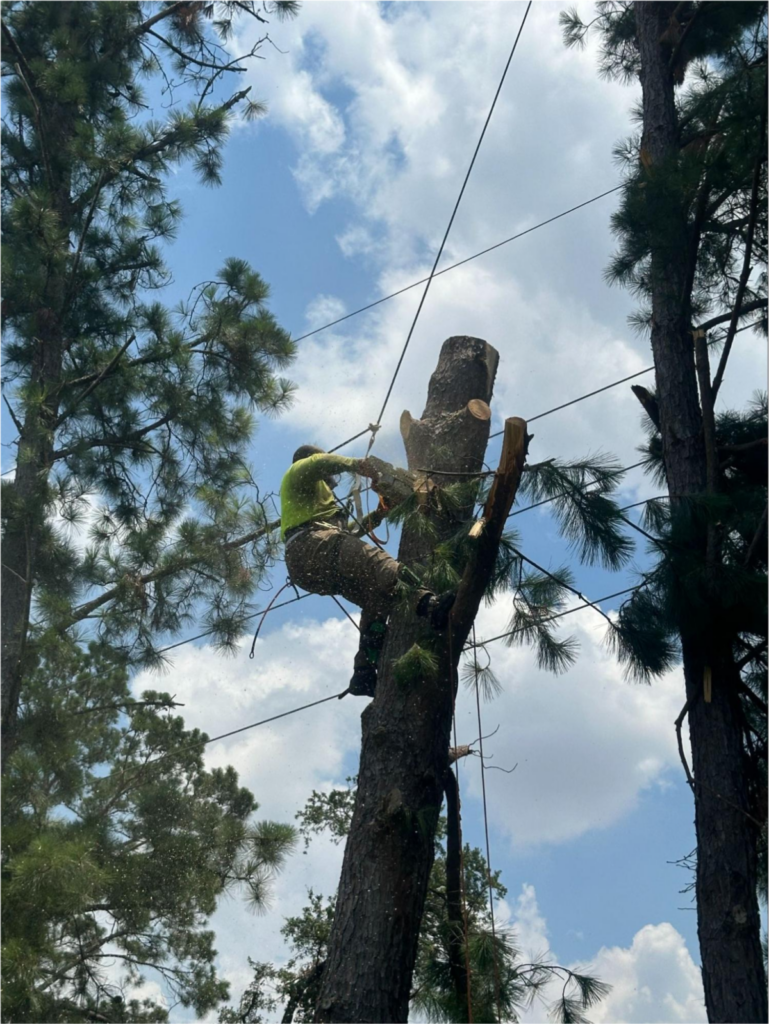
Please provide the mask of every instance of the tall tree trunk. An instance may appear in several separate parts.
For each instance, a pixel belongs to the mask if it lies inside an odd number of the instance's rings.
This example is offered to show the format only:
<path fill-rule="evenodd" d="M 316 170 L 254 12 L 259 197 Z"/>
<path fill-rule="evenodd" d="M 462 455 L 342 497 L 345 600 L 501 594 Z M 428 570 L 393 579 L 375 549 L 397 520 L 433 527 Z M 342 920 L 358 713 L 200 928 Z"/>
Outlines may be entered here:
<path fill-rule="evenodd" d="M 0 686 L 2 697 L 2 759 L 3 771 L 15 744 L 17 717 L 23 677 L 28 658 L 27 634 L 29 630 L 32 593 L 41 535 L 45 525 L 45 513 L 48 506 L 48 480 L 53 450 L 53 424 L 59 405 L 50 401 L 44 410 L 31 410 L 24 419 L 18 447 L 16 475 L 5 498 L 6 520 L 2 548 L 2 655 L 0 661 Z M 61 340 L 51 336 L 52 331 L 41 332 L 46 340 L 40 339 L 33 380 L 44 389 L 59 376 L 55 369 L 61 365 Z"/>
<path fill-rule="evenodd" d="M 716 624 L 706 648 L 702 630 L 683 622 L 681 632 L 693 765 L 697 859 L 696 889 L 699 937 L 707 1014 L 710 1022 L 766 1022 L 767 999 L 762 957 L 756 883 L 755 827 L 750 818 L 737 690 L 738 674 L 729 637 L 718 637 Z M 661 435 L 672 510 L 676 514 L 688 498 L 708 493 L 708 469 L 702 413 L 698 396 L 691 317 L 692 262 L 697 256 L 697 241 L 682 209 L 679 239 L 674 241 L 667 207 L 664 240 L 652 247 L 651 264 L 652 314 L 651 340 L 655 364 Z M 643 95 L 642 158 L 649 169 L 651 195 L 656 168 L 662 173 L 679 157 L 679 133 L 669 46 L 662 39 L 677 4 L 650 0 L 635 5 Z M 705 527 L 692 542 L 704 566 L 709 552 Z M 703 691 L 706 666 L 710 673 L 710 700 L 705 700 Z"/>
<path fill-rule="evenodd" d="M 446 814 L 447 822 L 446 847 L 446 898 L 449 929 L 448 946 L 449 968 L 458 1006 L 464 1011 L 459 1019 L 463 1020 L 470 1019 L 467 1004 L 468 981 L 466 963 L 467 951 L 465 947 L 465 919 L 462 896 L 462 841 L 459 786 L 454 772 L 449 768 L 445 775 Z"/>
<path fill-rule="evenodd" d="M 74 107 L 56 102 L 47 107 L 38 92 L 39 124 L 49 155 L 50 212 L 56 216 L 58 243 L 51 242 L 46 269 L 47 280 L 42 299 L 29 324 L 27 341 L 34 345 L 28 382 L 34 395 L 27 404 L 18 442 L 15 477 L 4 498 L 4 531 L 2 549 L 2 598 L 0 676 L 0 702 L 2 714 L 2 771 L 15 744 L 17 717 L 25 667 L 29 660 L 28 638 L 32 594 L 41 539 L 50 505 L 48 483 L 53 460 L 56 424 L 60 406 L 60 388 L 65 346 L 64 322 L 72 296 L 70 258 L 75 225 L 67 151 L 74 131 Z"/>
<path fill-rule="evenodd" d="M 407 1020 L 411 983 L 447 767 L 456 664 L 481 595 L 462 598 L 465 578 L 456 603 L 462 606 L 460 620 L 438 635 L 404 606 L 391 615 L 387 640 L 381 656 L 376 698 L 362 713 L 362 746 L 356 802 L 344 859 L 326 965 L 315 1020 L 334 1022 L 386 1022 Z M 401 423 L 410 468 L 480 473 L 489 430 L 489 403 L 498 360 L 498 352 L 479 339 L 455 336 L 445 342 L 429 386 L 427 404 L 421 421 L 404 412 Z M 434 536 L 405 527 L 399 550 L 400 561 L 415 566 L 426 561 L 436 542 L 453 534 L 462 523 L 434 514 Z M 438 670 L 409 685 L 396 678 L 395 663 L 416 644 L 435 653 Z M 483 550 L 496 552 L 498 540 L 490 529 Z M 433 474 L 438 483 L 456 479 Z M 465 509 L 465 519 L 472 516 L 472 506 Z"/>

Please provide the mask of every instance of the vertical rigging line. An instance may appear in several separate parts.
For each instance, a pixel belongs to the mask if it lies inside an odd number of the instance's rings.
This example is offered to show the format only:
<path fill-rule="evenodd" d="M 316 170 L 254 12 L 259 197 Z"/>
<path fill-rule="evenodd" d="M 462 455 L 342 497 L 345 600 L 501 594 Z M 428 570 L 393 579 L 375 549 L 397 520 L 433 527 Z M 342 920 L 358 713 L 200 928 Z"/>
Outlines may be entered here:
<path fill-rule="evenodd" d="M 379 427 L 418 320 L 457 213 L 482 143 L 493 113 L 533 1 L 529 0 L 521 23 L 484 124 L 444 235 L 418 306 L 376 422 L 373 426 Z M 376 437 L 376 430 L 372 430 L 366 454 L 371 451 Z"/>
<path fill-rule="evenodd" d="M 496 935 L 493 900 L 490 850 L 485 779 L 485 769 L 483 749 L 483 730 L 481 716 L 478 675 L 478 666 L 475 627 L 474 622 L 472 628 L 475 687 L 481 769 L 482 789 L 486 852 L 487 872 L 492 938 L 493 961 L 495 981 L 495 990 L 498 1022 L 501 1024 L 502 1020 L 500 993 L 500 980 L 498 964 Z"/>
<path fill-rule="evenodd" d="M 459 838 L 460 876 L 464 937 L 465 966 L 466 976 L 468 1024 L 473 1024 L 473 1018 L 471 988 L 471 974 L 469 956 L 468 923 L 463 846 L 461 826 L 461 806 L 459 778 L 460 774 L 459 763 L 460 758 L 456 758 L 454 763 L 457 786 L 457 819 Z M 448 635 L 452 690 L 452 721 L 454 746 L 457 751 L 457 737 L 455 708 L 458 689 L 458 675 L 453 656 L 453 630 L 449 624 L 449 631 Z"/>

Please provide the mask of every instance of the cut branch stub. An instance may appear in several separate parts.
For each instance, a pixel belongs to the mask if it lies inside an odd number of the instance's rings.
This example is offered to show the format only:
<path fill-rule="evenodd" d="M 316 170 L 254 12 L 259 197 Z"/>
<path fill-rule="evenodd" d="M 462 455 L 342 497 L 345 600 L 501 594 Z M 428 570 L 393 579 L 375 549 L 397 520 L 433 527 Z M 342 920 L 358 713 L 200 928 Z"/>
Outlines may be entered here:
<path fill-rule="evenodd" d="M 521 479 L 527 450 L 527 438 L 526 421 L 517 417 L 506 419 L 503 444 L 499 467 L 487 500 L 483 515 L 483 530 L 475 535 L 475 545 L 459 585 L 456 601 L 451 616 L 455 652 L 461 651 L 477 613 L 496 560 L 500 540 Z"/>

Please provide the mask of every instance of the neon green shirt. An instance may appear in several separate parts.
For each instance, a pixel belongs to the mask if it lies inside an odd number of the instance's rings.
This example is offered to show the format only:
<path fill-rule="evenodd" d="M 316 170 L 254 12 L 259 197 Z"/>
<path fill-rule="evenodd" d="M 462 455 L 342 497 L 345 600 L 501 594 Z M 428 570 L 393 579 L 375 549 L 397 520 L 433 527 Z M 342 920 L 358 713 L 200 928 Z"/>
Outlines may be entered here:
<path fill-rule="evenodd" d="M 341 511 L 335 502 L 332 490 L 325 481 L 327 477 L 342 472 L 355 472 L 361 460 L 342 456 L 318 453 L 291 465 L 282 480 L 280 490 L 281 512 L 281 539 L 285 538 L 286 532 L 290 529 L 308 522 L 333 518 Z"/>

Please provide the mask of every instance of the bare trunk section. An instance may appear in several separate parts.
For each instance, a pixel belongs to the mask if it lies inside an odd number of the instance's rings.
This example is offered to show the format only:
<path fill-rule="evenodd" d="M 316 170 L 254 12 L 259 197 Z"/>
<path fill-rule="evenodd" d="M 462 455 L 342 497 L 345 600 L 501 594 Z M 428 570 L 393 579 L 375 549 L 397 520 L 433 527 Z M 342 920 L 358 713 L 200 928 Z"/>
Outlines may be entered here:
<path fill-rule="evenodd" d="M 362 713 L 362 746 L 356 804 L 344 858 L 327 962 L 315 1020 L 327 1022 L 377 1022 L 406 1021 L 419 931 L 433 858 L 435 830 L 441 806 L 448 760 L 456 665 L 463 640 L 451 636 L 451 628 L 438 637 L 404 606 L 392 613 L 386 644 L 381 656 L 376 698 Z M 430 381 L 426 410 L 419 421 L 404 413 L 401 423 L 410 468 L 480 473 L 489 431 L 489 415 L 483 408 L 490 401 L 498 359 L 496 351 L 479 338 L 453 337 L 444 342 L 437 368 Z M 395 678 L 394 665 L 415 643 L 435 650 L 439 667 L 436 674 L 406 687 Z M 436 541 L 404 528 L 398 558 L 414 567 L 427 559 Z M 452 535 L 459 523 L 437 516 L 434 523 L 439 538 Z"/>
<path fill-rule="evenodd" d="M 447 826 L 446 843 L 446 897 L 449 928 L 448 951 L 450 972 L 458 1003 L 463 1009 L 468 1010 L 467 1003 L 468 985 L 465 940 L 465 918 L 462 895 L 462 837 L 459 787 L 457 778 L 449 769 L 444 776 L 445 785 Z M 461 1020 L 469 1019 L 469 1012 L 461 1016 Z"/>
<path fill-rule="evenodd" d="M 58 244 L 51 242 L 46 269 L 46 284 L 39 308 L 30 311 L 29 333 L 35 346 L 28 381 L 41 397 L 27 404 L 18 442 L 15 478 L 4 495 L 4 532 L 2 548 L 2 597 L 0 675 L 0 702 L 2 714 L 2 771 L 15 745 L 17 716 L 24 674 L 29 661 L 28 637 L 32 594 L 40 545 L 49 506 L 49 478 L 53 462 L 56 425 L 60 408 L 63 361 L 67 344 L 65 322 L 71 304 L 76 297 L 73 240 L 78 225 L 71 194 L 71 145 L 78 117 L 76 104 L 46 97 L 35 88 L 38 111 L 38 132 L 48 152 L 46 171 L 50 193 L 50 211 L 56 217 Z"/>
<path fill-rule="evenodd" d="M 767 998 L 762 959 L 756 885 L 755 826 L 750 819 L 737 693 L 738 676 L 729 637 L 718 637 L 716 623 L 707 640 L 681 630 L 693 763 L 697 857 L 696 896 L 705 999 L 709 1021 L 731 1024 L 767 1021 Z M 682 213 L 680 244 L 655 247 L 651 256 L 652 316 L 651 338 L 656 371 L 658 406 L 665 464 L 673 511 L 687 498 L 708 492 L 708 469 L 703 418 L 698 397 L 690 307 L 690 261 L 696 258 L 697 245 Z M 648 1 L 635 4 L 643 93 L 643 152 L 651 173 L 678 157 L 679 140 L 669 48 L 661 39 L 677 4 Z M 709 555 L 706 529 L 694 544 L 704 564 Z M 710 668 L 709 703 L 705 698 L 705 668 Z"/>
<path fill-rule="evenodd" d="M 15 744 L 16 723 L 26 660 L 31 600 L 41 531 L 44 526 L 44 510 L 47 504 L 47 485 L 53 449 L 52 433 L 46 421 L 52 418 L 47 411 L 42 414 L 30 413 L 25 419 L 19 444 L 16 476 L 5 499 L 7 515 L 2 547 L 2 656 L 0 660 L 0 685 L 2 697 L 2 769 Z M 55 361 L 61 345 L 50 339 L 47 343 L 41 340 L 41 368 L 34 378 L 41 383 L 48 383 L 50 370 L 45 364 Z M 52 408 L 54 419 L 58 408 L 55 404 Z"/>

